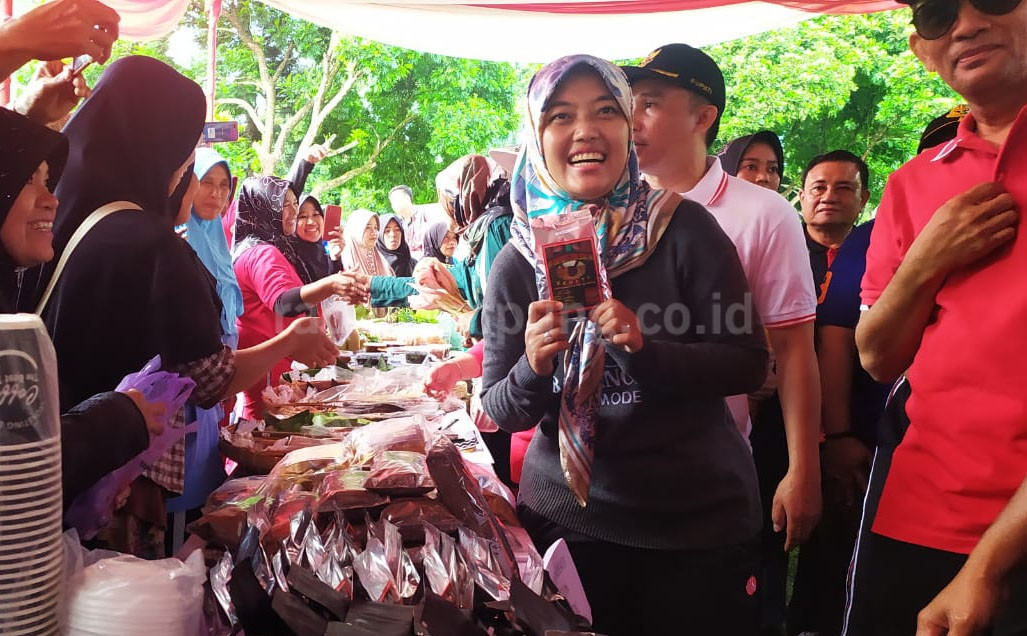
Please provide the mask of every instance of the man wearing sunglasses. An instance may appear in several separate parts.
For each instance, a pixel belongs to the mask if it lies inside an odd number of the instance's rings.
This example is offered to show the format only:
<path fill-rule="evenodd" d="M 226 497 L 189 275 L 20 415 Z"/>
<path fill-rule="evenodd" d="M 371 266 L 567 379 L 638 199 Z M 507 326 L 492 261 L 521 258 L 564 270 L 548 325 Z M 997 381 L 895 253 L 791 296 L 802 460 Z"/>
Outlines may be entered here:
<path fill-rule="evenodd" d="M 911 425 L 893 457 L 873 523 L 865 521 L 852 572 L 853 586 L 846 618 L 846 636 L 912 634 L 917 628 L 917 613 L 950 582 L 1027 475 L 1027 337 L 1023 337 L 1027 306 L 1027 237 L 1019 237 L 1020 215 L 1027 211 L 1027 3 L 1020 0 L 911 0 L 916 32 L 910 35 L 910 47 L 928 70 L 935 72 L 970 104 L 970 113 L 960 122 L 954 140 L 917 156 L 890 177 L 877 215 L 862 286 L 863 312 L 855 335 L 863 366 L 878 381 L 891 382 L 905 372 L 912 390 L 905 408 Z M 1027 633 L 1027 589 L 1013 586 L 1006 616 L 1000 612 L 992 625 L 993 636 Z M 935 623 L 927 634 L 970 635 L 964 625 Z M 982 580 L 979 589 L 994 592 L 999 586 Z M 981 601 L 994 607 L 997 596 Z"/>

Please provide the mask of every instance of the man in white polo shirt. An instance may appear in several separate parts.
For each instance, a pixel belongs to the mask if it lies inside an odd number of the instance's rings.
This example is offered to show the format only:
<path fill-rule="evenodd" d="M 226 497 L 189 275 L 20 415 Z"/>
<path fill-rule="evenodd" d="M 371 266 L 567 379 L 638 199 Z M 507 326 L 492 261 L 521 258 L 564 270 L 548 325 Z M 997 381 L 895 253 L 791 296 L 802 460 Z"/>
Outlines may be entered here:
<path fill-rule="evenodd" d="M 779 194 L 725 174 L 718 159 L 707 155 L 709 146 L 716 137 L 725 102 L 724 77 L 714 61 L 704 53 L 685 44 L 670 44 L 651 53 L 640 67 L 624 67 L 635 97 L 634 138 L 641 169 L 653 186 L 677 192 L 706 206 L 735 244 L 753 294 L 754 305 L 761 316 L 777 360 L 777 375 L 788 443 L 789 467 L 774 493 L 771 514 L 774 531 L 786 530 L 785 549 L 803 542 L 817 522 L 821 505 L 818 447 L 820 428 L 820 387 L 813 340 L 816 300 L 803 232 L 795 210 Z M 745 395 L 728 399 L 741 430 L 748 429 L 748 409 Z"/>

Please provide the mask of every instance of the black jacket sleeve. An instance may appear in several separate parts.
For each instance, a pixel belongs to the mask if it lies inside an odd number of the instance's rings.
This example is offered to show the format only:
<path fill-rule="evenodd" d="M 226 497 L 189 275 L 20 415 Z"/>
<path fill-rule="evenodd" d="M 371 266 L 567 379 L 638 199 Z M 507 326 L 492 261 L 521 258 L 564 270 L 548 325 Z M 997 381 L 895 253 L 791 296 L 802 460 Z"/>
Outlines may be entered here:
<path fill-rule="evenodd" d="M 118 392 L 106 392 L 94 396 L 79 404 L 63 415 L 61 419 L 63 500 L 65 509 L 81 494 L 90 488 L 103 476 L 119 468 L 144 451 L 149 446 L 149 435 L 143 415 L 128 396 Z"/>
<path fill-rule="evenodd" d="M 315 165 L 299 157 L 297 157 L 287 179 L 290 183 L 294 194 L 299 198 L 303 192 L 306 181 L 313 169 Z"/>

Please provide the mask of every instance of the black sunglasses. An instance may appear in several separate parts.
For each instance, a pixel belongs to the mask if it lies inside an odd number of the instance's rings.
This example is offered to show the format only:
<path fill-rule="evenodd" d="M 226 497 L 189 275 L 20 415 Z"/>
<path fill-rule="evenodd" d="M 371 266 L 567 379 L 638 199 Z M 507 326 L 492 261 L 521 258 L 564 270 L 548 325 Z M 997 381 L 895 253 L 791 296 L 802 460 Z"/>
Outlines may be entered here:
<path fill-rule="evenodd" d="M 914 5 L 912 22 L 918 34 L 926 40 L 934 40 L 943 37 L 953 26 L 958 16 L 962 0 L 927 0 Z M 1010 13 L 1020 4 L 1021 0 L 968 0 L 980 12 L 990 15 L 1004 15 Z"/>

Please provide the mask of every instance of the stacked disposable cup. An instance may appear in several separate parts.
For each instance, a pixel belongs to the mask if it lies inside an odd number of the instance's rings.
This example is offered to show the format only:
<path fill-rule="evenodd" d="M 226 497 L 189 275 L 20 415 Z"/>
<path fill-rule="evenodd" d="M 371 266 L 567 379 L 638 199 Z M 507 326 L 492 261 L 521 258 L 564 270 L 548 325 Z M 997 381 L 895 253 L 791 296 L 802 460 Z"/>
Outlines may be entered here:
<path fill-rule="evenodd" d="M 58 633 L 57 607 L 60 599 L 63 571 L 61 453 L 56 361 L 52 344 L 41 321 L 34 315 L 0 315 L 0 632 L 6 636 L 50 635 Z"/>

